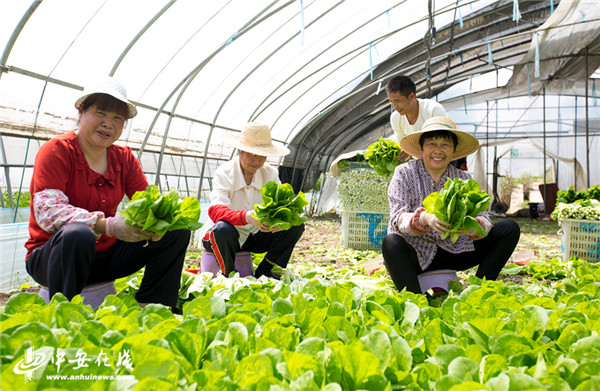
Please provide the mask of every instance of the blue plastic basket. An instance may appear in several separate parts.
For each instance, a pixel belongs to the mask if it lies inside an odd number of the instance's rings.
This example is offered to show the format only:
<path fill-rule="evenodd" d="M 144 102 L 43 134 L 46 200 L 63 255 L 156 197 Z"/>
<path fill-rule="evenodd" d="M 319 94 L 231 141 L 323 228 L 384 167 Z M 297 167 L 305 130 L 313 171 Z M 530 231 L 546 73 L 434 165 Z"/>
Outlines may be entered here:
<path fill-rule="evenodd" d="M 381 251 L 381 245 L 383 238 L 387 235 L 387 231 L 389 220 L 389 213 L 384 213 L 360 211 L 345 211 L 340 211 L 341 216 L 342 236 L 343 247 L 361 250 L 368 250 Z"/>

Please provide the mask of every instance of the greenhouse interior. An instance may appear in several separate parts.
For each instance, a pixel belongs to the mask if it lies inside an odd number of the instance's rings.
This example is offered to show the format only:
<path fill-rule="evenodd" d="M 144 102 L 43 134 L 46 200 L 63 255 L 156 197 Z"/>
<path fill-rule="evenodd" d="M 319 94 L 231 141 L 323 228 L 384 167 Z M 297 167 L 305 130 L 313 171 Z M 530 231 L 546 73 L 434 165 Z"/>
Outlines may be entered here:
<path fill-rule="evenodd" d="M 25 0 L 4 2 L 0 15 L 1 282 L 2 379 L 1 389 L 132 389 L 331 390 L 594 389 L 600 385 L 600 260 L 600 103 L 600 9 L 596 0 L 222 0 L 216 1 L 174 0 Z M 158 304 L 140 308 L 135 301 L 143 271 L 115 282 L 117 295 L 97 306 L 61 307 L 68 299 L 40 297 L 43 290 L 26 269 L 26 243 L 33 233 L 32 180 L 38 152 L 46 142 L 78 128 L 82 111 L 73 105 L 91 82 L 108 76 L 121 82 L 138 115 L 126 121 L 116 145 L 130 148 L 148 182 L 163 195 L 176 188 L 179 197 L 198 200 L 200 225 L 208 223 L 212 189 L 220 185 L 219 169 L 241 154 L 227 139 L 241 135 L 249 122 L 268 125 L 273 145 L 290 150 L 285 156 L 268 156 L 265 164 L 277 168 L 279 181 L 305 197 L 303 247 L 295 246 L 289 267 L 282 266 L 276 279 L 233 277 L 197 273 L 205 248 L 199 230 L 192 230 L 179 290 L 179 314 L 161 312 Z M 391 177 L 376 174 L 367 156 L 371 146 L 386 140 L 399 142 L 389 119 L 395 111 L 386 88 L 392 77 L 407 76 L 415 83 L 417 99 L 440 103 L 459 130 L 477 139 L 478 148 L 467 156 L 464 170 L 489 197 L 485 212 L 492 223 L 511 218 L 519 223 L 521 235 L 515 252 L 496 280 L 477 279 L 474 272 L 453 271 L 444 296 L 414 294 L 397 286 L 388 273 L 382 239 L 390 234 Z M 133 361 L 128 366 L 84 364 L 77 349 L 100 361 L 103 354 L 116 363 L 125 348 Z M 347 184 L 356 177 L 345 177 L 347 166 L 373 180 Z M 62 373 L 110 378 L 51 379 L 46 375 Z M 318 233 L 331 224 L 332 243 Z M 252 250 L 252 267 L 263 263 Z M 54 358 L 67 351 L 63 366 Z M 123 211 L 129 201 L 126 196 L 118 206 Z M 132 316 L 140 325 L 124 324 Z"/>

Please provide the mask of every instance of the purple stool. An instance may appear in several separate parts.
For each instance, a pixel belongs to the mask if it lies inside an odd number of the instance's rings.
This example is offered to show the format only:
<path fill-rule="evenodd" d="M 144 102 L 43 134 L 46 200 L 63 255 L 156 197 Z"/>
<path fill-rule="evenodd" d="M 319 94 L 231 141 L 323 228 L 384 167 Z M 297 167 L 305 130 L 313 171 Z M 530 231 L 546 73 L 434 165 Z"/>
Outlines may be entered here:
<path fill-rule="evenodd" d="M 240 277 L 253 276 L 253 266 L 251 254 L 250 252 L 237 252 L 235 258 L 235 263 L 234 267 L 235 271 L 239 273 Z M 201 273 L 206 272 L 211 272 L 215 276 L 221 271 L 220 267 L 213 253 L 210 253 L 206 251 L 203 251 L 201 259 L 200 270 Z"/>
<path fill-rule="evenodd" d="M 423 295 L 428 289 L 433 289 L 434 293 L 445 292 L 446 294 L 449 290 L 449 282 L 452 280 L 458 280 L 455 270 L 445 269 L 436 270 L 423 273 L 418 275 L 419 282 Z"/>
<path fill-rule="evenodd" d="M 83 297 L 83 304 L 90 305 L 95 311 L 102 303 L 107 295 L 116 295 L 116 290 L 114 281 L 108 281 L 99 283 L 87 285 L 85 286 L 80 295 Z M 50 300 L 48 288 L 42 285 L 38 293 L 48 304 Z"/>

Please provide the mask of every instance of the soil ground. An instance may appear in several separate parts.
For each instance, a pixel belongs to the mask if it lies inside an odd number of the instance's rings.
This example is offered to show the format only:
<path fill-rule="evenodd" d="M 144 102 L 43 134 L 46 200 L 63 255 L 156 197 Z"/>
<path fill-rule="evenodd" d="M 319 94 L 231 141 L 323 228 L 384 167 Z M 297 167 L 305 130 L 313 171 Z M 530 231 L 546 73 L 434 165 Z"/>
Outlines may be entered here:
<path fill-rule="evenodd" d="M 292 261 L 296 263 L 309 262 L 337 267 L 353 265 L 353 260 L 346 257 L 331 257 L 332 251 L 319 251 L 319 248 L 331 248 L 336 247 L 343 249 L 341 234 L 340 217 L 334 213 L 312 218 L 306 222 L 306 229 L 294 252 Z M 556 221 L 540 220 L 528 218 L 510 218 L 517 222 L 522 230 L 520 240 L 508 263 L 524 264 L 536 260 L 562 258 L 558 223 Z M 366 272 L 382 266 L 381 257 L 377 257 L 370 265 L 365 265 Z M 501 275 L 502 280 L 519 283 L 524 276 Z"/>
<path fill-rule="evenodd" d="M 326 265 L 336 268 L 353 265 L 354 261 L 348 257 L 338 255 L 345 251 L 341 237 L 342 233 L 339 215 L 334 214 L 327 214 L 322 216 L 310 218 L 305 224 L 305 232 L 297 245 L 290 263 L 308 263 Z M 559 227 L 557 222 L 538 220 L 527 218 L 513 218 L 521 228 L 521 238 L 509 262 L 516 263 L 526 263 L 530 261 L 552 259 L 561 257 L 560 237 L 558 233 Z M 40 286 L 33 286 L 17 291 L 0 293 L 0 306 L 5 304 L 11 296 L 21 291 L 38 292 Z M 502 279 L 506 281 L 518 282 L 522 280 L 524 276 L 507 276 L 501 275 Z M 381 258 L 375 258 L 371 265 L 371 269 L 381 266 Z M 189 261 L 193 264 L 199 261 Z M 368 267 L 364 267 L 369 272 Z"/>

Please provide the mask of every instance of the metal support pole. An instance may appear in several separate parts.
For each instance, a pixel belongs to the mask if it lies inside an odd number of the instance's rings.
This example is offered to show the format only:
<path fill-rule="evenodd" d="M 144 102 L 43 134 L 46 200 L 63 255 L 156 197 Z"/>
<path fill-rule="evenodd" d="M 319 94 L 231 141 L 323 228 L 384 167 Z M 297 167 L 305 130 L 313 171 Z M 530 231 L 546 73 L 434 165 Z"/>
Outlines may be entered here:
<path fill-rule="evenodd" d="M 589 84 L 588 61 L 588 49 L 586 46 L 585 55 L 585 115 L 586 137 L 586 158 L 587 180 L 587 188 L 591 188 L 590 177 L 590 162 L 589 155 L 590 157 L 590 152 L 589 145 L 590 147 L 589 134 L 589 106 L 588 102 L 589 94 Z"/>
<path fill-rule="evenodd" d="M 547 190 L 546 171 L 547 167 L 546 162 L 547 161 L 546 154 L 546 100 L 545 85 L 543 85 L 543 96 L 542 94 L 543 102 L 543 163 L 544 169 L 543 178 L 544 182 L 543 189 L 544 211 L 545 215 L 547 215 L 548 208 L 547 201 L 548 203 Z"/>
<path fill-rule="evenodd" d="M 558 98 L 557 111 L 558 115 L 557 122 L 558 124 L 557 129 L 557 133 L 558 137 L 556 139 L 556 153 L 559 157 L 560 155 L 560 139 L 561 135 L 560 129 L 561 131 L 560 116 L 560 103 L 561 97 L 559 93 Z M 558 187 L 559 179 L 560 159 L 559 161 L 557 158 L 555 167 L 556 167 L 555 175 L 554 179 L 556 183 Z"/>
<path fill-rule="evenodd" d="M 428 22 L 429 20 L 428 31 L 424 39 L 426 44 L 428 53 L 428 57 L 426 61 L 426 75 L 427 97 L 429 99 L 431 99 L 432 92 L 431 91 L 431 70 L 430 68 L 431 64 L 432 48 L 434 39 L 435 29 L 433 18 L 434 9 L 433 0 L 428 0 Z"/>
<path fill-rule="evenodd" d="M 486 101 L 486 171 L 489 176 L 489 101 Z M 489 182 L 487 174 L 486 177 L 486 192 L 489 193 Z"/>
<path fill-rule="evenodd" d="M 577 182 L 576 178 L 577 174 L 577 161 L 578 163 L 577 154 L 577 145 L 578 141 L 577 134 L 577 120 L 578 116 L 577 103 L 578 100 L 576 95 L 575 98 L 575 113 L 574 118 L 575 116 L 574 127 L 574 157 L 573 178 L 573 186 L 575 190 L 581 190 L 577 188 Z"/>

